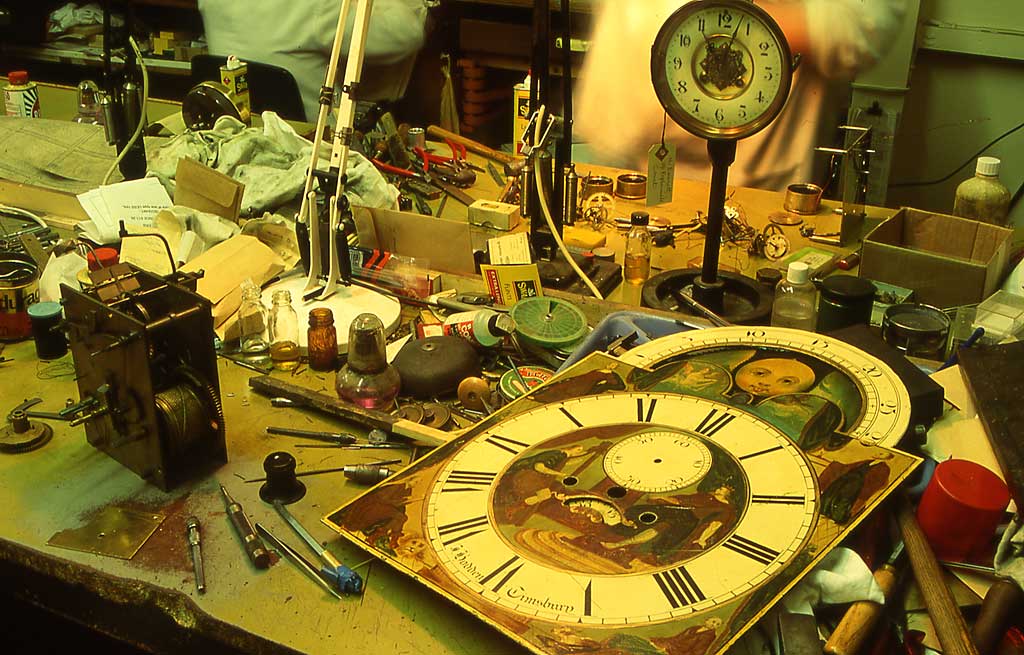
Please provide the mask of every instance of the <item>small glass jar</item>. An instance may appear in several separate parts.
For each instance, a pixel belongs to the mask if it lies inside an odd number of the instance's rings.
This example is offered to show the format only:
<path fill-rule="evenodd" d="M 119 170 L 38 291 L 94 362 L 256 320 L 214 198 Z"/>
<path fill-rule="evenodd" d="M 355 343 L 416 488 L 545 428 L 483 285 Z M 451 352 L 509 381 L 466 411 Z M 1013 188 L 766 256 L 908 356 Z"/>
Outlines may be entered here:
<path fill-rule="evenodd" d="M 397 369 L 387 362 L 383 324 L 377 316 L 371 313 L 363 313 L 356 317 L 350 326 L 348 346 L 348 355 L 346 363 L 337 373 L 335 383 L 339 397 L 362 407 L 370 409 L 389 409 L 400 389 L 400 378 Z"/>
<path fill-rule="evenodd" d="M 287 290 L 279 290 L 273 293 L 273 304 L 270 316 L 270 356 L 275 368 L 288 371 L 296 369 L 300 362 L 299 335 L 298 319 L 297 314 L 291 304 L 291 293 Z"/>
<path fill-rule="evenodd" d="M 242 352 L 251 354 L 266 353 L 270 345 L 268 334 L 269 318 L 269 312 L 262 302 L 260 288 L 250 279 L 246 279 L 241 286 L 242 299 L 238 312 L 238 319 L 240 346 Z"/>
<path fill-rule="evenodd" d="M 311 310 L 308 318 L 309 324 L 307 335 L 308 362 L 310 368 L 316 371 L 331 371 L 336 368 L 338 349 L 337 334 L 332 311 L 328 308 L 316 308 Z"/>

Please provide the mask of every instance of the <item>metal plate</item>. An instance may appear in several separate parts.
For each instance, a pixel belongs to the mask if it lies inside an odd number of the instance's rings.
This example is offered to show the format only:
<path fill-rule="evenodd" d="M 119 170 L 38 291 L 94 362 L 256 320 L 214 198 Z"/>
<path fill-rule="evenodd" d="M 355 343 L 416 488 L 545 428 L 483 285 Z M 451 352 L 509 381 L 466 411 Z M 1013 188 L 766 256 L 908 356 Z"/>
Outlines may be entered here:
<path fill-rule="evenodd" d="M 48 541 L 48 545 L 73 550 L 123 559 L 131 559 L 165 519 L 164 515 L 108 506 L 102 510 L 87 524 L 81 527 L 61 531 L 53 535 Z"/>

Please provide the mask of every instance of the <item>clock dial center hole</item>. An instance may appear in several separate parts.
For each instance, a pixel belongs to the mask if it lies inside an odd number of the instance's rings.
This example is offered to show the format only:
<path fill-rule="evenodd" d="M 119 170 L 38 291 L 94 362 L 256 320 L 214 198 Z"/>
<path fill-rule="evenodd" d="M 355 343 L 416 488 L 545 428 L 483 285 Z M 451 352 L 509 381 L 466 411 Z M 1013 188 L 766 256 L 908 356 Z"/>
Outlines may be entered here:
<path fill-rule="evenodd" d="M 638 521 L 643 524 L 648 525 L 654 524 L 658 520 L 658 516 L 654 512 L 646 511 L 638 514 Z"/>
<path fill-rule="evenodd" d="M 571 487 L 577 485 L 579 481 L 575 476 L 566 476 L 562 481 L 563 486 Z"/>

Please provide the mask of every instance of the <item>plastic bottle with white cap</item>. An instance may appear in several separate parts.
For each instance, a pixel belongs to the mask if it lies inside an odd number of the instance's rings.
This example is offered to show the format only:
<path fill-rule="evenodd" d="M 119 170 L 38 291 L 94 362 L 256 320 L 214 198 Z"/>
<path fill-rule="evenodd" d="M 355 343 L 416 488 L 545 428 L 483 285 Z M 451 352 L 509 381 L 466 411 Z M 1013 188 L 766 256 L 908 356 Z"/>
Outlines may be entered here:
<path fill-rule="evenodd" d="M 957 187 L 953 210 L 954 215 L 1002 226 L 1007 224 L 1011 195 L 1006 186 L 1001 183 L 998 177 L 1001 161 L 994 157 L 978 157 L 975 176 L 964 181 Z"/>
<path fill-rule="evenodd" d="M 814 283 L 810 281 L 810 272 L 808 263 L 797 261 L 789 264 L 786 278 L 780 281 L 776 289 L 771 320 L 771 326 L 801 329 L 814 332 L 817 320 L 817 290 Z"/>

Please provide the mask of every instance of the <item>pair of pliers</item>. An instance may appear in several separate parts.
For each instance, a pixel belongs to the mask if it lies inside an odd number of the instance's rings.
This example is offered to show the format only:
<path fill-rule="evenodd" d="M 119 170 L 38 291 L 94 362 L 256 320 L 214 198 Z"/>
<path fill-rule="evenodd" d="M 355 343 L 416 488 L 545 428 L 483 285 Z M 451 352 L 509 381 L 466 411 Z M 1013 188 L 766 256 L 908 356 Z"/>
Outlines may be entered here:
<path fill-rule="evenodd" d="M 476 174 L 470 170 L 466 170 L 452 163 L 449 158 L 431 154 L 424 149 L 416 146 L 413 150 L 416 156 L 423 165 L 423 172 L 429 183 L 434 176 L 441 181 L 463 188 L 471 187 L 476 182 Z"/>
<path fill-rule="evenodd" d="M 483 168 L 468 161 L 467 149 L 464 144 L 457 143 L 450 139 L 446 138 L 445 141 L 452 153 L 451 162 L 457 168 L 466 167 L 478 172 L 485 172 Z"/>

